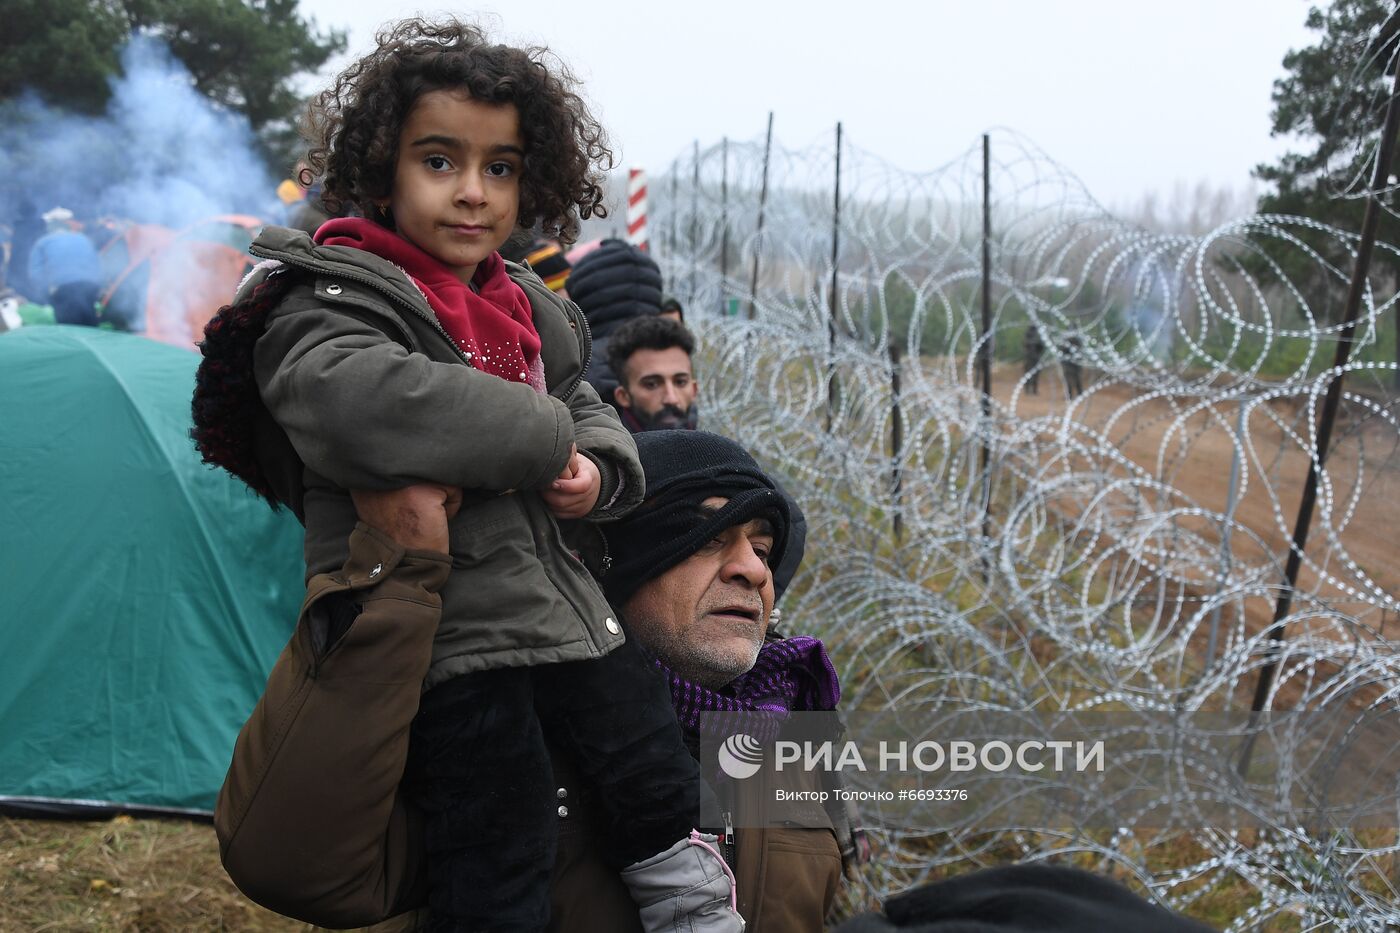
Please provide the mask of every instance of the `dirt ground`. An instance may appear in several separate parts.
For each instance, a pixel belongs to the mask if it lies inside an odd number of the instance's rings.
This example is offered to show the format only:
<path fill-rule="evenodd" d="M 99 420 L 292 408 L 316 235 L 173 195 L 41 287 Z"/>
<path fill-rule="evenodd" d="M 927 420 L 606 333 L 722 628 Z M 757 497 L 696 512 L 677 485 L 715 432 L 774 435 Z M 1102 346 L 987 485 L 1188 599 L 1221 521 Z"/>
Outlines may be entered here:
<path fill-rule="evenodd" d="M 124 816 L 99 822 L 14 819 L 0 817 L 0 933 L 90 931 L 118 933 L 189 933 L 193 931 L 245 931 L 249 933 L 305 933 L 315 929 L 266 910 L 242 897 L 219 864 L 217 841 L 212 826 L 178 820 L 136 820 Z"/>
<path fill-rule="evenodd" d="M 1358 426 L 1361 408 L 1353 404 L 1338 422 L 1326 470 L 1334 503 L 1332 516 L 1324 520 L 1321 491 L 1304 553 L 1337 579 L 1320 583 L 1316 568 L 1303 564 L 1299 590 L 1325 596 L 1342 610 L 1359 614 L 1379 629 L 1390 623 L 1389 638 L 1400 636 L 1394 611 L 1381 612 L 1370 608 L 1386 597 L 1400 598 L 1400 454 L 1396 430 L 1375 416 Z M 1084 372 L 1085 392 L 1071 407 L 1058 371 L 1042 374 L 1038 395 L 1019 394 L 1014 413 L 1028 419 L 1071 412 L 1073 420 L 1104 432 L 1109 441 L 1136 464 L 1183 494 L 1173 505 L 1192 503 L 1218 514 L 1227 511 L 1238 408 L 1234 403 L 1215 404 L 1210 411 L 1182 418 L 1190 402 L 1165 398 L 1145 399 L 1142 390 L 1120 383 L 1096 382 L 1093 371 Z M 1281 578 L 1310 463 L 1307 435 L 1310 413 L 1291 400 L 1267 403 L 1253 411 L 1245 430 L 1254 448 L 1241 461 L 1235 520 L 1257 538 L 1236 530 L 1231 537 L 1230 557 L 1237 565 L 1277 567 Z M 1021 368 L 1001 366 L 993 373 L 994 395 L 1008 406 Z M 1273 607 L 1249 606 L 1251 624 L 1267 624 Z M 1220 532 L 1197 519 L 1197 529 L 1218 541 Z M 1336 536 L 1337 549 L 1328 532 L 1339 526 L 1348 507 L 1354 510 Z M 1349 569 L 1341 559 L 1341 550 L 1357 567 Z"/>

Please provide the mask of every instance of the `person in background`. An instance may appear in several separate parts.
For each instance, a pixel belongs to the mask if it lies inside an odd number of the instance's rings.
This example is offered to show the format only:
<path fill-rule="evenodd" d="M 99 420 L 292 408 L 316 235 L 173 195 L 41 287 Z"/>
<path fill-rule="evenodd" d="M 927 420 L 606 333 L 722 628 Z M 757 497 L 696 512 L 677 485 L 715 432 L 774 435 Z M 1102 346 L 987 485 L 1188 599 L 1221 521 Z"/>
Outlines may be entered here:
<path fill-rule="evenodd" d="M 1076 330 L 1064 338 L 1061 345 L 1061 365 L 1066 391 L 1070 398 L 1074 398 L 1083 393 L 1082 370 L 1082 362 L 1081 358 L 1084 348 L 1084 341 Z"/>
<path fill-rule="evenodd" d="M 6 263 L 0 263 L 0 333 L 19 328 L 23 322 L 18 312 L 21 296 L 8 286 L 5 277 Z M 11 244 L 7 242 L 3 245 L 7 256 Z"/>
<path fill-rule="evenodd" d="M 1023 357 L 1025 385 L 1027 394 L 1037 395 L 1041 361 L 1045 350 L 1045 346 L 1038 325 L 1030 324 L 1025 333 L 1023 340 Z"/>
<path fill-rule="evenodd" d="M 572 268 L 559 241 L 536 236 L 517 236 L 511 238 L 500 250 L 502 257 L 510 261 L 527 265 L 539 276 L 551 290 L 565 298 L 570 297 L 566 285 Z"/>
<path fill-rule="evenodd" d="M 524 258 L 524 262 L 536 272 L 550 289 L 565 298 L 570 297 L 566 285 L 571 273 L 571 266 L 558 242 L 547 240 L 537 240 Z"/>
<path fill-rule="evenodd" d="M 99 323 L 97 304 L 101 289 L 101 264 L 98 251 L 90 239 L 74 227 L 72 210 L 56 207 L 42 215 L 49 231 L 35 243 L 28 258 L 27 271 L 31 297 L 52 305 L 56 323 L 95 326 Z"/>
<path fill-rule="evenodd" d="M 624 322 L 612 335 L 607 344 L 608 362 L 618 381 L 612 399 L 621 414 L 623 423 L 632 433 L 660 429 L 694 429 L 698 419 L 696 400 L 699 386 L 693 374 L 692 357 L 695 347 L 694 338 L 683 325 L 659 315 L 642 315 Z"/>
<path fill-rule="evenodd" d="M 622 423 L 633 433 L 664 429 L 696 429 L 698 422 L 698 402 L 699 384 L 693 373 L 694 338 L 685 326 L 662 315 L 642 314 L 624 321 L 605 342 L 610 370 L 619 378 L 611 399 L 620 411 Z M 791 535 L 799 544 L 774 563 L 773 574 L 779 594 L 788 586 L 797 570 L 797 555 L 801 554 L 807 527 L 805 516 L 797 501 L 775 480 L 775 486 L 788 502 Z"/>
<path fill-rule="evenodd" d="M 318 178 L 306 190 L 304 198 L 290 208 L 288 223 L 289 227 L 314 235 L 318 228 L 332 217 L 322 200 L 323 192 L 323 183 Z"/>
<path fill-rule="evenodd" d="M 684 315 L 681 303 L 674 296 L 667 296 L 663 298 L 661 305 L 660 316 L 664 318 L 668 318 L 682 324 L 684 323 Z"/>
<path fill-rule="evenodd" d="M 277 201 L 268 214 L 277 224 L 288 225 L 290 218 L 301 205 L 306 195 L 305 189 L 293 179 L 288 178 L 283 180 L 277 185 L 275 190 Z"/>
<path fill-rule="evenodd" d="M 568 279 L 569 297 L 578 304 L 588 322 L 593 338 L 593 358 L 585 377 L 605 400 L 613 400 L 618 380 L 608 360 L 608 345 L 612 334 L 626 322 L 640 316 L 658 314 L 660 310 L 662 277 L 658 265 L 646 252 L 619 239 L 608 238 L 578 261 Z"/>
<path fill-rule="evenodd" d="M 28 279 L 28 260 L 34 245 L 45 233 L 45 224 L 33 202 L 28 198 L 22 198 L 18 203 L 12 224 L 6 278 L 9 287 L 20 295 L 33 300 L 42 297 L 33 292 Z"/>

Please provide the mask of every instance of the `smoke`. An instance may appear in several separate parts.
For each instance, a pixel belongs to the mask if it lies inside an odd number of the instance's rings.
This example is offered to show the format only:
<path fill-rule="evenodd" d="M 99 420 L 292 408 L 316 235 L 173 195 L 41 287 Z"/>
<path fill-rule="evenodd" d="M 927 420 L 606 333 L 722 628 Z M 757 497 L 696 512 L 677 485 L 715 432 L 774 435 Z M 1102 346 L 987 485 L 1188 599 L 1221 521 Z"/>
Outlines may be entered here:
<path fill-rule="evenodd" d="M 1176 321 L 1174 317 L 1160 308 L 1144 303 L 1138 303 L 1129 307 L 1126 313 L 1127 320 L 1137 335 L 1140 346 L 1160 362 L 1165 363 L 1170 361 L 1175 344 Z"/>
<path fill-rule="evenodd" d="M 112 96 L 105 115 L 90 118 L 49 107 L 31 93 L 0 108 L 0 174 L 6 215 L 12 216 L 20 199 L 27 199 L 40 211 L 63 205 L 83 219 L 107 215 L 143 223 L 156 223 L 177 228 L 220 213 L 267 214 L 276 203 L 272 179 L 245 116 L 223 109 L 198 93 L 190 74 L 161 41 L 135 35 L 122 52 L 122 75 L 111 82 Z"/>

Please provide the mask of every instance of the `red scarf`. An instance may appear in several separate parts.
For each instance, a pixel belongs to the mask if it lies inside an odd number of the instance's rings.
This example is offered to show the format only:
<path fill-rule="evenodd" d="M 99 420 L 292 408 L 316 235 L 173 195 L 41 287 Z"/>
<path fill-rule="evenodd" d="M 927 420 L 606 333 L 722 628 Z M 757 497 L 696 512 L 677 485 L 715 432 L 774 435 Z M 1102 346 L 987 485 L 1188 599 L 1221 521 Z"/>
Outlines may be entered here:
<path fill-rule="evenodd" d="M 461 282 L 438 260 L 394 232 L 363 218 L 336 218 L 321 225 L 314 236 L 316 244 L 345 246 L 363 250 L 393 263 L 405 271 L 424 296 L 439 322 L 475 368 L 544 391 L 544 375 L 540 359 L 541 341 L 533 324 L 531 307 L 524 291 L 509 278 L 500 254 L 493 252 L 479 264 L 472 281 L 475 291 Z"/>

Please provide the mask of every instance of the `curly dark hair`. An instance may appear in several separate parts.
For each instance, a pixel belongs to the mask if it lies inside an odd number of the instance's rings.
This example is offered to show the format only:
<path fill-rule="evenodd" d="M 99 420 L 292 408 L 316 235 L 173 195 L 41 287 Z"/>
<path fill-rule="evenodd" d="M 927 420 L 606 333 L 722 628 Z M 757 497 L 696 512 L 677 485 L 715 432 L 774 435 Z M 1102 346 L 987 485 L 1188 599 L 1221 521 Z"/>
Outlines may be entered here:
<path fill-rule="evenodd" d="M 579 218 L 604 217 L 602 174 L 614 165 L 606 133 L 577 91 L 579 81 L 544 47 L 517 48 L 490 43 L 481 28 L 453 19 L 436 21 L 414 17 L 385 28 L 377 34 L 377 48 L 345 69 L 330 87 L 310 101 L 302 129 L 311 144 L 298 178 L 306 185 L 323 177 L 323 202 L 334 215 L 351 206 L 387 227 L 393 223 L 374 203 L 390 195 L 401 129 L 419 96 L 434 90 L 466 89 L 474 99 L 494 104 L 511 103 L 517 108 L 526 151 L 520 189 L 518 224 L 523 228 L 537 226 L 568 244 L 578 236 Z"/>
<path fill-rule="evenodd" d="M 609 337 L 606 350 L 608 363 L 619 380 L 625 386 L 631 382 L 625 371 L 629 358 L 639 350 L 663 350 L 679 346 L 689 357 L 694 354 L 695 343 L 693 335 L 685 326 L 676 321 L 651 314 L 644 314 L 627 321 Z"/>

